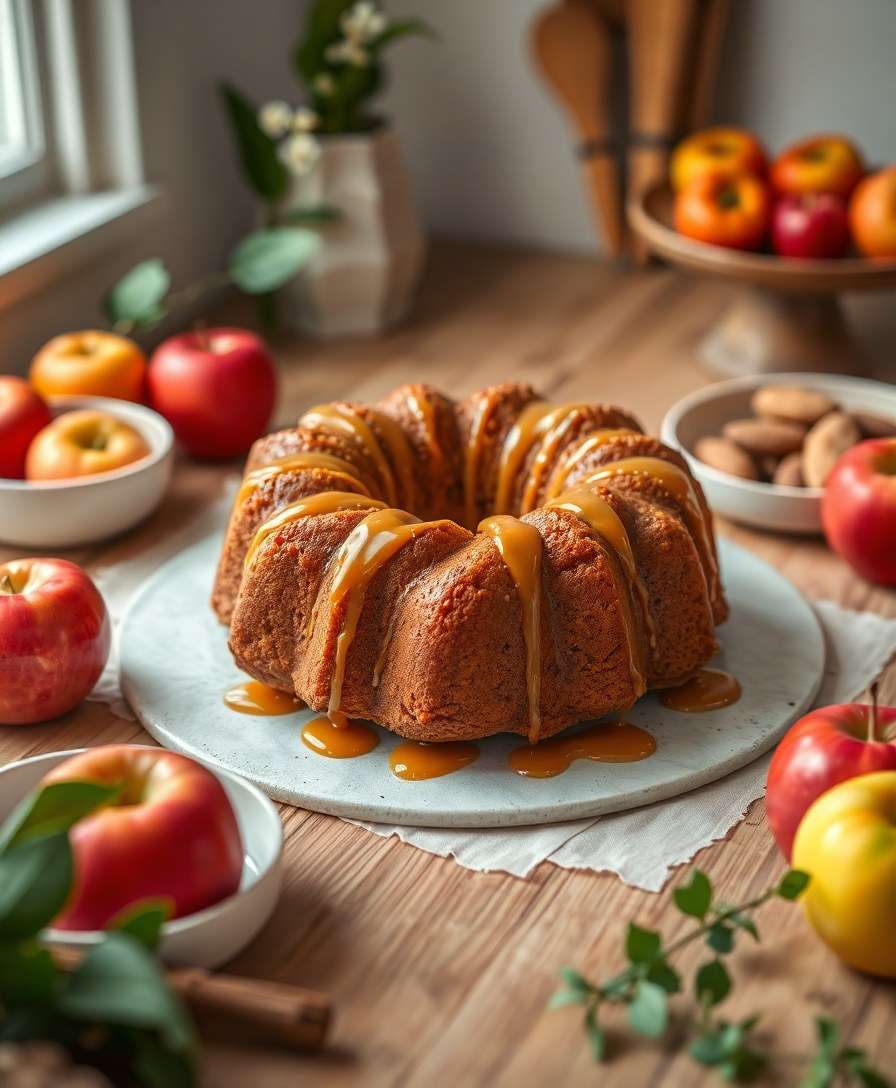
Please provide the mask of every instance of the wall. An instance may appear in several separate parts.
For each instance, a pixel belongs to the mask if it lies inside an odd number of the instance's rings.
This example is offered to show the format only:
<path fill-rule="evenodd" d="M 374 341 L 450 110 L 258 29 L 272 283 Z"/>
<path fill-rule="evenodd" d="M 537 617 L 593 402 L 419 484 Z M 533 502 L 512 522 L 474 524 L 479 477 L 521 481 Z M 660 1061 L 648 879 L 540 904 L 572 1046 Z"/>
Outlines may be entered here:
<path fill-rule="evenodd" d="M 397 120 L 428 221 L 440 233 L 477 238 L 496 237 L 519 243 L 593 251 L 596 247 L 588 210 L 570 149 L 571 139 L 563 117 L 532 70 L 527 54 L 526 31 L 533 15 L 547 0 L 386 0 L 393 14 L 421 14 L 439 29 L 440 43 L 408 42 L 395 46 L 393 81 L 385 103 Z M 717 117 L 754 127 L 774 149 L 799 135 L 819 129 L 839 129 L 857 135 L 873 162 L 896 161 L 896 131 L 892 110 L 892 56 L 896 35 L 896 3 L 889 0 L 735 0 L 721 67 Z"/>

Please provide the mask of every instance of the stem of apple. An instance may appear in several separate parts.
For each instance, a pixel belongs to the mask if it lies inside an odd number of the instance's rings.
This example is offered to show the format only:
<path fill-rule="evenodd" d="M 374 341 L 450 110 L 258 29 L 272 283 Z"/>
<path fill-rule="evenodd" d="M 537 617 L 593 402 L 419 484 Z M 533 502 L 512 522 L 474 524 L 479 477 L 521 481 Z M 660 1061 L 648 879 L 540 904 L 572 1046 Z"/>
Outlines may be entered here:
<path fill-rule="evenodd" d="M 4 573 L 0 579 L 0 594 L 10 595 L 14 595 L 16 591 L 12 581 L 11 577 L 8 573 Z"/>
<path fill-rule="evenodd" d="M 871 704 L 869 710 L 868 721 L 868 741 L 872 743 L 878 741 L 878 683 L 876 680 L 870 687 Z"/>

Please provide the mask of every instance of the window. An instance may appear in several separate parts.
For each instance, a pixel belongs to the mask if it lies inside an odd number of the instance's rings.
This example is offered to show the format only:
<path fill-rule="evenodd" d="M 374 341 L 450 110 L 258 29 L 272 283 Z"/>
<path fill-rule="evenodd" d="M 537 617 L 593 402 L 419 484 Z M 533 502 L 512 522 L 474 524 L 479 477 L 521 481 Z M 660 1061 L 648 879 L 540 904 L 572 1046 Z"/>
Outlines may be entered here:
<path fill-rule="evenodd" d="M 46 191 L 48 178 L 41 99 L 34 35 L 34 27 L 29 0 L 0 0 L 0 206 L 5 208 L 30 196 Z"/>
<path fill-rule="evenodd" d="M 121 236 L 121 231 L 110 231 L 113 222 L 147 204 L 155 193 L 144 184 L 129 0 L 0 0 L 0 309 L 45 286 Z"/>

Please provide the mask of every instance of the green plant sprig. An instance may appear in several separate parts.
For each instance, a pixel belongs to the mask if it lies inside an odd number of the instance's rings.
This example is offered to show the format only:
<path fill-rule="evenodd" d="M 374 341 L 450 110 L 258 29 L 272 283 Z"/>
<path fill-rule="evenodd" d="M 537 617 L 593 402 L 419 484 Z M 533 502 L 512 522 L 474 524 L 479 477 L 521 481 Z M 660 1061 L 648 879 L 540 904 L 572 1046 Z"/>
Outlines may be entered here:
<path fill-rule="evenodd" d="M 119 789 L 88 782 L 60 782 L 43 787 L 25 799 L 0 826 L 0 1043 L 53 1039 L 80 1058 L 147 1088 L 195 1088 L 197 1081 L 197 1043 L 193 1026 L 178 998 L 169 988 L 153 954 L 169 911 L 167 904 L 147 901 L 136 905 L 117 918 L 72 971 L 63 971 L 41 939 L 42 930 L 53 922 L 69 896 L 75 872 L 68 832 L 76 822 L 104 805 L 114 803 Z"/>
<path fill-rule="evenodd" d="M 760 1017 L 752 1015 L 734 1023 L 715 1015 L 715 1008 L 732 992 L 732 978 L 722 959 L 734 950 L 738 933 L 745 933 L 758 942 L 759 933 L 753 914 L 771 899 L 797 900 L 809 884 L 808 874 L 791 869 L 775 884 L 742 904 L 730 905 L 713 900 L 712 884 L 706 874 L 697 868 L 687 883 L 673 890 L 676 909 L 698 923 L 673 942 L 665 945 L 660 932 L 629 923 L 624 947 L 628 965 L 618 973 L 595 985 L 573 968 L 561 968 L 562 987 L 548 1002 L 551 1009 L 575 1005 L 584 1007 L 583 1025 L 592 1055 L 598 1061 L 607 1060 L 607 1039 L 599 1018 L 604 1005 L 625 1005 L 629 1026 L 638 1033 L 655 1039 L 665 1034 L 669 1023 L 669 997 L 683 991 L 682 975 L 669 960 L 692 943 L 703 941 L 713 955 L 698 966 L 692 983 L 696 1009 L 688 1028 L 688 1054 L 699 1064 L 716 1069 L 726 1080 L 743 1083 L 755 1080 L 769 1067 L 772 1056 L 762 1049 L 753 1032 Z M 889 1082 L 870 1065 L 864 1050 L 839 1046 L 840 1028 L 827 1018 L 816 1019 L 818 1046 L 799 1088 L 831 1088 L 835 1083 L 854 1084 L 869 1088 L 887 1088 Z"/>

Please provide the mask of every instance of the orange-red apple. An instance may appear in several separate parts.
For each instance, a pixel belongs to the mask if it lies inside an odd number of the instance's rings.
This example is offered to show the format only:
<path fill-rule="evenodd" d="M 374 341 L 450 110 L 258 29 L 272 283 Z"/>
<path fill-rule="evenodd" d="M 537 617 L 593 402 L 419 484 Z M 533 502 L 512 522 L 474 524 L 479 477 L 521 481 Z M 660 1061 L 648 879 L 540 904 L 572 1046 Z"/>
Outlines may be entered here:
<path fill-rule="evenodd" d="M 50 411 L 40 396 L 24 379 L 3 374 L 0 378 L 0 477 L 20 479 L 24 476 L 26 455 L 29 445 L 36 434 L 51 421 Z"/>
<path fill-rule="evenodd" d="M 145 357 L 139 346 L 129 338 L 101 330 L 86 330 L 55 336 L 39 351 L 32 361 L 30 375 L 31 384 L 44 396 L 68 395 L 101 396 L 139 402 L 143 400 L 146 365 Z"/>
<path fill-rule="evenodd" d="M 116 800 L 77 823 L 70 833 L 74 857 L 74 885 L 70 898 L 53 925 L 66 930 L 92 930 L 105 927 L 116 915 L 143 899 L 165 899 L 171 904 L 171 917 L 182 917 L 210 906 L 238 890 L 243 867 L 244 852 L 237 820 L 222 784 L 208 769 L 184 755 L 136 745 L 111 745 L 91 749 L 56 766 L 43 782 L 84 781 L 122 787 Z"/>
<path fill-rule="evenodd" d="M 865 168 L 859 151 L 851 141 L 840 135 L 824 134 L 802 139 L 784 150 L 773 162 L 770 174 L 773 186 L 779 193 L 798 195 L 813 193 L 832 193 L 847 199 L 864 174 Z"/>
<path fill-rule="evenodd" d="M 849 206 L 850 226 L 855 244 L 862 253 L 869 257 L 886 258 L 896 257 L 896 166 L 891 166 L 863 179 L 853 193 Z"/>
<path fill-rule="evenodd" d="M 37 558 L 12 561 L 0 566 L 0 723 L 11 726 L 45 721 L 69 711 L 91 692 L 105 666 L 110 646 L 110 625 L 105 603 L 90 578 L 75 564 L 63 559 Z"/>
<path fill-rule="evenodd" d="M 673 188 L 678 192 L 696 178 L 710 174 L 719 177 L 731 178 L 747 174 L 763 177 L 766 167 L 766 155 L 759 141 L 748 131 L 734 127 L 716 126 L 693 133 L 678 144 L 673 152 L 670 168 L 670 175 Z"/>

